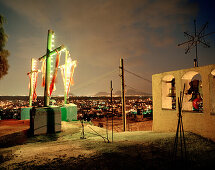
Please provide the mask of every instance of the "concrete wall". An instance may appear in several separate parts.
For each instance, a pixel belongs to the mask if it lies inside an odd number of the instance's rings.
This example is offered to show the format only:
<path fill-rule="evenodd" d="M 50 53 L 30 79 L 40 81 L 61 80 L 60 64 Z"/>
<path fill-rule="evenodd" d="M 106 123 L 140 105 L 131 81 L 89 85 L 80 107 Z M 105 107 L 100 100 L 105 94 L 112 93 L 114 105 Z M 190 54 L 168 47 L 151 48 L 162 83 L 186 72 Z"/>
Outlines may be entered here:
<path fill-rule="evenodd" d="M 189 74 L 194 75 L 198 72 L 201 76 L 202 82 L 203 104 L 203 112 L 199 113 L 190 110 L 191 111 L 185 111 L 183 106 L 183 112 L 182 110 L 184 130 L 196 133 L 211 139 L 215 141 L 215 117 L 214 110 L 215 102 L 214 100 L 215 96 L 214 92 L 215 92 L 214 82 L 215 76 L 212 76 L 211 72 L 215 69 L 215 65 L 208 65 L 205 66 L 187 69 L 167 72 L 156 74 L 152 76 L 152 82 L 153 104 L 153 131 L 166 132 L 172 131 L 176 131 L 177 125 L 178 115 L 177 117 L 178 111 L 178 102 L 176 101 L 176 110 L 162 108 L 162 80 L 164 76 L 170 75 L 174 76 L 175 80 L 176 94 L 176 100 L 177 100 L 180 95 L 180 91 L 183 91 L 183 85 L 189 78 Z M 184 101 L 182 105 L 189 109 L 191 103 Z M 188 84 L 186 84 L 186 89 L 188 89 Z M 185 95 L 185 98 L 191 97 Z"/>
<path fill-rule="evenodd" d="M 76 105 L 72 103 L 68 104 L 65 104 L 65 105 L 61 107 L 62 121 L 76 121 L 77 119 L 77 105 Z"/>
<path fill-rule="evenodd" d="M 21 110 L 21 120 L 31 119 L 30 118 L 30 109 L 33 107 L 22 107 Z"/>
<path fill-rule="evenodd" d="M 55 106 L 51 106 L 49 107 L 44 107 L 32 108 L 30 112 L 30 129 L 32 134 L 35 135 L 50 133 L 60 132 L 61 130 L 61 111 L 60 107 Z"/>

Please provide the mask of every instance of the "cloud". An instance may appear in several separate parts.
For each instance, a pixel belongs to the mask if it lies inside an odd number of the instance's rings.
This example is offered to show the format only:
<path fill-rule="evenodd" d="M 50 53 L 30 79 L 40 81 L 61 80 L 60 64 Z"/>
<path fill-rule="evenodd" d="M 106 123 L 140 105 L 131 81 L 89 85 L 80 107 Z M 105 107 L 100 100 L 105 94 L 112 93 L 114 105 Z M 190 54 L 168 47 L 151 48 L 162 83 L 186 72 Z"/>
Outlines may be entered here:
<path fill-rule="evenodd" d="M 20 14 L 28 18 L 31 23 L 42 25 L 41 24 L 49 23 L 49 16 L 47 12 L 48 7 L 47 4 L 48 1 L 40 1 L 42 0 L 37 1 L 29 0 L 30 1 L 19 0 L 17 1 L 14 0 L 10 1 L 4 1 L 5 4 L 9 7 L 10 7 L 19 14 Z"/>
<path fill-rule="evenodd" d="M 124 41 L 132 36 L 139 39 L 144 32 L 147 35 L 156 29 L 160 29 L 165 35 L 172 30 L 170 29 L 175 27 L 176 23 L 180 24 L 186 21 L 190 16 L 194 16 L 197 12 L 197 8 L 195 4 L 191 4 L 186 0 L 128 0 L 89 0 L 91 1 L 83 0 L 65 0 L 61 1 L 53 0 L 27 0 L 29 1 L 22 0 L 16 1 L 13 0 L 9 1 L 4 1 L 7 5 L 22 15 L 26 16 L 35 26 L 42 26 L 46 27 L 51 25 L 60 28 L 67 33 L 69 32 L 79 34 L 81 40 L 90 38 L 93 40 L 96 38 L 114 42 Z"/>
<path fill-rule="evenodd" d="M 43 42 L 43 39 L 40 37 L 36 37 L 34 36 L 30 37 L 26 36 L 28 37 L 18 37 L 16 41 L 16 45 L 13 50 L 12 48 L 11 50 L 13 55 L 18 59 L 25 59 L 25 60 L 33 57 L 34 58 L 38 58 L 46 53 L 46 46 L 45 48 L 46 42 Z M 14 51 L 15 48 L 15 53 L 13 53 Z"/>
<path fill-rule="evenodd" d="M 162 47 L 170 45 L 174 43 L 175 42 L 173 38 L 171 37 L 167 37 L 163 38 L 165 37 L 159 37 L 153 36 L 150 38 L 150 42 L 153 44 L 154 44 L 155 47 Z"/>
<path fill-rule="evenodd" d="M 149 43 L 152 48 L 161 47 L 166 47 L 174 43 L 175 43 L 175 31 L 179 25 L 182 25 L 193 16 L 196 15 L 197 7 L 194 3 L 191 3 L 187 0 L 116 0 L 65 0 L 61 1 L 53 0 L 27 0 L 29 1 L 21 0 L 11 0 L 4 3 L 18 13 L 24 16 L 36 27 L 46 29 L 53 28 L 60 32 L 63 37 L 63 41 L 67 42 L 68 46 L 72 47 L 75 51 L 79 51 L 79 56 L 89 61 L 89 64 L 97 65 L 101 62 L 106 62 L 106 66 L 110 66 L 114 58 L 124 56 L 140 58 L 150 52 L 148 45 Z M 96 60 L 100 62 L 93 62 Z"/>
<path fill-rule="evenodd" d="M 64 44 L 72 51 L 72 55 L 75 56 L 79 63 L 77 70 L 81 70 L 79 74 L 87 74 L 87 76 L 79 75 L 77 79 L 84 81 L 83 77 L 95 76 L 93 71 L 86 68 L 96 68 L 98 73 L 102 73 L 111 69 L 118 67 L 119 63 L 119 58 L 124 57 L 128 63 L 135 67 L 144 66 L 150 64 L 149 60 L 157 61 L 152 57 L 156 58 L 160 53 L 155 53 L 155 49 L 162 48 L 164 49 L 177 43 L 177 33 L 182 33 L 185 25 L 190 19 L 196 15 L 198 9 L 195 3 L 192 3 L 188 0 L 60 0 L 11 0 L 3 2 L 20 15 L 25 17 L 34 28 L 39 32 L 44 32 L 39 30 L 47 30 L 51 28 L 56 32 L 57 41 Z M 42 35 L 37 38 L 35 34 L 31 37 L 20 39 L 18 55 L 28 55 L 33 54 L 38 57 L 45 48 L 42 37 L 47 35 Z M 152 68 L 159 63 L 153 62 Z M 37 49 L 43 49 L 38 51 Z"/>

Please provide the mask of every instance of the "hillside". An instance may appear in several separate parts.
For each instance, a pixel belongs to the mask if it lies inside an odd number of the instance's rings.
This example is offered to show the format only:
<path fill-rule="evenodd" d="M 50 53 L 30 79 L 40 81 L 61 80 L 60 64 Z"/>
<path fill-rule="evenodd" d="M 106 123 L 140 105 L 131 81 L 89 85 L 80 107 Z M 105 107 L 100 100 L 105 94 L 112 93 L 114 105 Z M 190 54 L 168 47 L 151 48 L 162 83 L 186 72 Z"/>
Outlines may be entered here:
<path fill-rule="evenodd" d="M 0 168 L 13 169 L 35 169 L 37 168 L 44 169 L 106 169 L 181 169 L 187 167 L 190 169 L 196 169 L 200 168 L 205 169 L 214 166 L 215 154 L 215 145 L 213 142 L 191 133 L 186 133 L 188 160 L 186 163 L 181 161 L 179 154 L 176 161 L 172 161 L 172 151 L 175 133 L 158 133 L 150 131 L 122 132 L 114 133 L 114 140 L 111 144 L 111 134 L 109 130 L 110 143 L 103 139 L 106 135 L 106 130 L 89 124 L 90 123 L 85 123 L 85 139 L 80 139 L 82 130 L 80 122 L 62 122 L 62 132 L 54 135 L 42 135 L 33 137 L 28 139 L 26 144 L 0 149 Z"/>

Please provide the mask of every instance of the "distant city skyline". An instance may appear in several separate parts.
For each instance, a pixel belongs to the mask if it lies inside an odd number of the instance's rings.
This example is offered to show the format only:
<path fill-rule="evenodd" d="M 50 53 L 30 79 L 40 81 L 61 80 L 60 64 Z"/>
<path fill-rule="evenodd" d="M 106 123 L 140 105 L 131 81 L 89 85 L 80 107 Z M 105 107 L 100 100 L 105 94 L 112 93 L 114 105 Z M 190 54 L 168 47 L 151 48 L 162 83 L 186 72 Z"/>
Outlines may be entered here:
<path fill-rule="evenodd" d="M 74 0 L 64 0 L 60 1 L 54 0 L 30 0 L 26 1 L 22 0 L 18 1 L 12 0 L 0 0 L 0 14 L 4 16 L 7 21 L 4 25 L 5 32 L 8 34 L 8 41 L 5 48 L 10 51 L 9 62 L 10 67 L 7 75 L 0 80 L 0 96 L 23 95 L 28 95 L 28 89 L 29 79 L 26 73 L 30 71 L 30 66 L 31 58 L 38 58 L 46 53 L 46 45 L 48 29 L 54 30 L 55 34 L 55 47 L 64 44 L 71 53 L 72 59 L 77 60 L 77 66 L 74 75 L 74 86 L 72 86 L 70 92 L 78 96 L 94 95 L 99 92 L 110 92 L 110 81 L 113 80 L 113 84 L 114 92 L 120 90 L 120 85 L 119 68 L 120 58 L 124 58 L 125 68 L 130 71 L 146 79 L 151 80 L 152 74 L 193 67 L 193 60 L 195 56 L 195 50 L 191 50 L 190 54 L 185 54 L 185 47 L 179 47 L 176 45 L 183 42 L 187 39 L 183 36 L 183 31 L 194 32 L 193 20 L 196 19 L 198 29 L 207 22 L 209 23 L 206 33 L 211 32 L 215 32 L 215 2 L 211 0 L 157 0 L 153 1 L 147 0 L 82 0 L 78 1 Z M 215 64 L 215 34 L 206 38 L 206 41 L 210 42 L 211 48 L 207 48 L 199 47 L 199 66 L 211 64 Z M 151 83 L 127 73 L 126 72 L 125 77 L 126 90 L 131 89 L 142 92 L 151 93 Z M 63 95 L 64 92 L 62 78 L 59 69 L 57 77 L 56 90 L 53 94 L 54 96 Z M 41 86 L 41 75 L 40 73 L 37 88 L 37 94 L 41 96 L 44 90 Z M 62 55 L 60 65 L 64 62 L 64 55 Z"/>

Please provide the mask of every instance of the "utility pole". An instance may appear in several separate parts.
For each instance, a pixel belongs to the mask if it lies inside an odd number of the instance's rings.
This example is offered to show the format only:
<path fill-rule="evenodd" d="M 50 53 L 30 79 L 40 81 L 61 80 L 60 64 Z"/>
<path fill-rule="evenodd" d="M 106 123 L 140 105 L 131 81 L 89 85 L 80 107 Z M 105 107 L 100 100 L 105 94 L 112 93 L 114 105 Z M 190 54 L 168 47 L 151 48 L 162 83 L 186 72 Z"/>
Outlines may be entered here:
<path fill-rule="evenodd" d="M 111 89 L 110 87 L 111 93 L 111 104 L 112 118 L 112 143 L 113 141 L 113 119 L 114 115 L 113 114 L 113 98 L 112 94 L 113 90 L 112 83 L 112 79 L 111 81 L 111 85 L 110 83 Z"/>
<path fill-rule="evenodd" d="M 125 106 L 125 90 L 124 75 L 124 67 L 123 60 L 121 57 L 120 61 L 120 65 L 121 73 L 120 71 L 121 75 L 120 73 L 121 81 L 121 97 L 122 109 L 123 123 L 123 131 L 126 131 L 126 121 Z"/>

